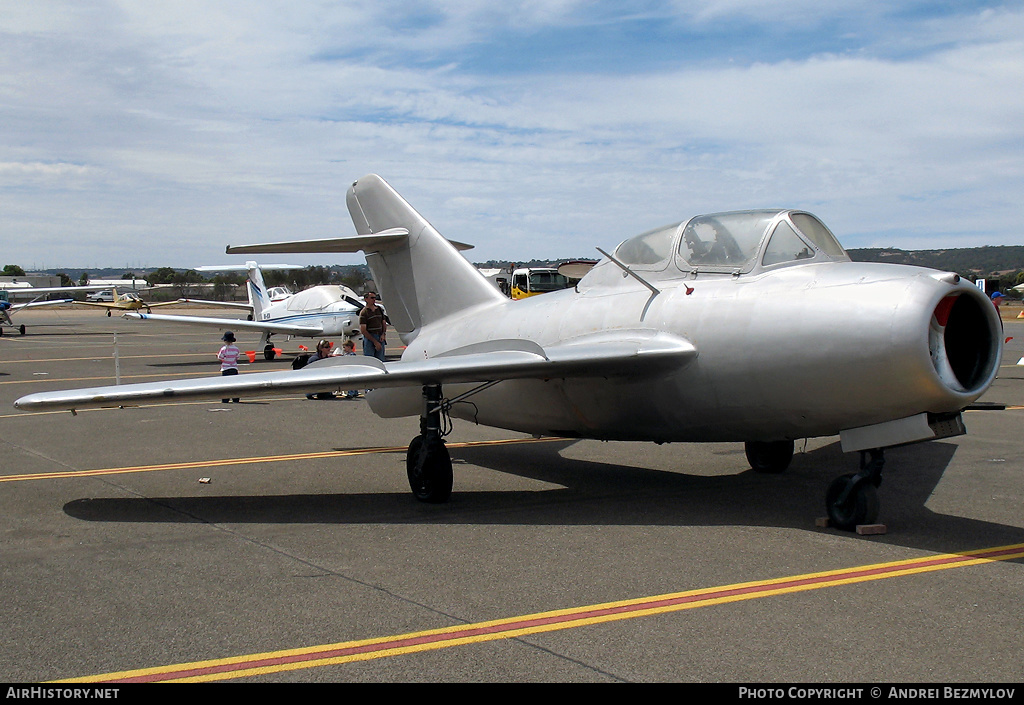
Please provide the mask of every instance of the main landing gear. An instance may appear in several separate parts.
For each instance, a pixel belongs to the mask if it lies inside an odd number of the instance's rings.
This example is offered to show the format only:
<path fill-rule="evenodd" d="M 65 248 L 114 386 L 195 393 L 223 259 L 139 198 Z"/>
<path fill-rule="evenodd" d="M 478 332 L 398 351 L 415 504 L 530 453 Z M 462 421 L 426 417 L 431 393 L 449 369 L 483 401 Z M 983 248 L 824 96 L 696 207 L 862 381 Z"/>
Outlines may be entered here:
<path fill-rule="evenodd" d="M 501 380 L 493 380 L 481 384 L 474 388 L 451 399 L 444 398 L 440 384 L 423 385 L 423 407 L 420 420 L 420 434 L 413 439 L 407 450 L 406 462 L 408 479 L 414 496 L 420 501 L 430 503 L 443 503 L 449 500 L 453 486 L 453 475 L 451 459 L 443 439 L 451 430 L 448 412 L 451 406 L 497 384 Z"/>
<path fill-rule="evenodd" d="M 773 474 L 781 473 L 788 468 L 794 453 L 794 442 L 789 440 L 770 442 L 749 442 L 745 443 L 746 456 L 752 469 L 758 472 Z"/>
<path fill-rule="evenodd" d="M 861 451 L 860 470 L 856 473 L 845 474 L 832 481 L 826 492 L 826 508 L 831 525 L 842 530 L 853 531 L 859 525 L 872 524 L 877 521 L 879 506 L 877 491 L 882 479 L 881 472 L 884 465 L 883 449 Z M 790 465 L 795 446 L 791 440 L 771 442 L 745 442 L 746 455 L 752 469 L 762 473 L 781 473 Z"/>
<path fill-rule="evenodd" d="M 442 421 L 444 402 L 440 385 L 427 385 L 423 387 L 424 406 L 420 421 L 420 435 L 413 439 L 408 448 L 406 460 L 408 479 L 414 496 L 420 501 L 430 503 L 445 503 L 450 497 L 453 485 L 453 475 L 451 459 L 443 440 Z"/>

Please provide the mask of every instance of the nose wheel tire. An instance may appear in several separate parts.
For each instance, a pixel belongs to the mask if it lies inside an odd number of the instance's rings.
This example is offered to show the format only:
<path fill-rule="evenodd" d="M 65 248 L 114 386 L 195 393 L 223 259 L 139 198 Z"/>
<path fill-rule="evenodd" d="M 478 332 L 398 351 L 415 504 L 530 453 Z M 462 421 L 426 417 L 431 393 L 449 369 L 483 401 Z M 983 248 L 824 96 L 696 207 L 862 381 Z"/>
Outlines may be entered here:
<path fill-rule="evenodd" d="M 842 530 L 853 531 L 859 525 L 876 523 L 879 510 L 879 501 L 876 488 L 872 482 L 864 480 L 854 483 L 855 475 L 851 473 L 838 477 L 830 484 L 826 493 L 826 507 L 831 525 Z"/>

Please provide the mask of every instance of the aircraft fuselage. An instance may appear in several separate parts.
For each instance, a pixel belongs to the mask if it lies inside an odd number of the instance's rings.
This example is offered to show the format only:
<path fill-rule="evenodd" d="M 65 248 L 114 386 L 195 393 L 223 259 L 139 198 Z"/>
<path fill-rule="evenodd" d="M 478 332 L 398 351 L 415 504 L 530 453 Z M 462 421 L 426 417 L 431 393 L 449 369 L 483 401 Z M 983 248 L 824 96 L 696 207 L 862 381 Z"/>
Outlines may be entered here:
<path fill-rule="evenodd" d="M 973 401 L 990 383 L 999 365 L 998 318 L 985 297 L 968 282 L 953 282 L 954 275 L 922 268 L 846 262 L 828 262 L 788 267 L 754 276 L 704 275 L 657 282 L 657 296 L 637 283 L 631 288 L 609 262 L 607 272 L 568 290 L 501 304 L 468 311 L 421 332 L 409 345 L 402 360 L 417 360 L 481 341 L 514 337 L 532 340 L 546 348 L 601 331 L 664 331 L 695 344 L 698 358 L 677 370 L 642 378 L 595 380 L 507 380 L 472 397 L 473 405 L 454 405 L 452 415 L 487 425 L 531 433 L 628 440 L 669 441 L 763 441 L 832 435 L 842 430 L 923 413 L 955 412 Z M 370 396 L 371 406 L 384 416 L 420 413 L 419 391 L 394 389 Z M 447 385 L 446 396 L 453 397 L 466 387 Z M 955 315 L 937 310 L 946 298 Z"/>

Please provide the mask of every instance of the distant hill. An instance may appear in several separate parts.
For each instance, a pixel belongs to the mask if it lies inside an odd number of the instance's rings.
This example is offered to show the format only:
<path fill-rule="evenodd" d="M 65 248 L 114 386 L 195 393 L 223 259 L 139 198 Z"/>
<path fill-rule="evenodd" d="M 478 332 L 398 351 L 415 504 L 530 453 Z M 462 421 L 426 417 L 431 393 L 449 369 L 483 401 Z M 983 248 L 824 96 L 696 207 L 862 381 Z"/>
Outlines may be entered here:
<path fill-rule="evenodd" d="M 987 246 L 983 247 L 908 251 L 894 248 L 868 248 L 847 250 L 853 261 L 870 262 L 880 262 L 921 266 L 947 271 L 952 271 L 969 278 L 998 278 L 1018 272 L 1024 271 L 1024 246 Z"/>

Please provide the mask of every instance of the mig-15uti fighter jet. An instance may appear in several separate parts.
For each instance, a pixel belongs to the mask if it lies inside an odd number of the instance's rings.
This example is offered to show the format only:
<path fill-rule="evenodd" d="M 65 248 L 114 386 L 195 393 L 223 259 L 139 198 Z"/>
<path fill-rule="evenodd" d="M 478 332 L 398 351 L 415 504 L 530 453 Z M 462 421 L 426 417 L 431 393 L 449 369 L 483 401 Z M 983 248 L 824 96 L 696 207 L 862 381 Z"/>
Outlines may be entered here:
<path fill-rule="evenodd" d="M 860 470 L 832 481 L 824 498 L 832 524 L 847 530 L 876 521 L 884 448 L 965 433 L 960 411 L 984 393 L 995 377 L 1001 357 L 1001 332 L 996 310 L 980 290 L 955 274 L 915 267 L 853 262 L 830 232 L 814 215 L 798 210 L 752 210 L 699 216 L 625 239 L 572 288 L 518 301 L 504 297 L 383 179 L 371 174 L 352 184 L 346 199 L 358 234 L 336 239 L 227 248 L 229 253 L 363 252 L 406 348 L 400 361 L 386 363 L 364 356 L 327 358 L 301 370 L 31 394 L 14 403 L 21 410 L 116 406 L 135 402 L 372 388 L 367 401 L 381 418 L 419 414 L 421 433 L 408 445 L 407 470 L 414 496 L 429 503 L 447 501 L 453 486 L 452 464 L 443 437 L 450 416 L 531 434 L 595 439 L 664 442 L 743 442 L 754 470 L 780 473 L 791 462 L 795 439 L 839 434 L 844 451 L 861 452 Z"/>

